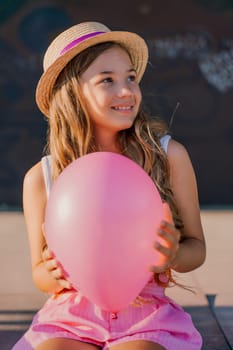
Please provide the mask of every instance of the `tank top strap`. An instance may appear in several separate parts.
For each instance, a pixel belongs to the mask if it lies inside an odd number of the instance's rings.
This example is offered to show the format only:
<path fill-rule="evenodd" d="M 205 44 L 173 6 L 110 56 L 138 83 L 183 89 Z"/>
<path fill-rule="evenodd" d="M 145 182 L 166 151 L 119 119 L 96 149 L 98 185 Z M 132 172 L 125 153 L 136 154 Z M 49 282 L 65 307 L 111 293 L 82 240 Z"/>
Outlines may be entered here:
<path fill-rule="evenodd" d="M 51 165 L 51 156 L 43 156 L 41 160 L 42 168 L 44 179 L 46 191 L 47 197 L 48 199 L 52 186 L 52 182 Z"/>
<path fill-rule="evenodd" d="M 168 134 L 165 135 L 160 138 L 160 144 L 165 153 L 167 153 L 168 145 L 171 138 L 172 137 Z"/>

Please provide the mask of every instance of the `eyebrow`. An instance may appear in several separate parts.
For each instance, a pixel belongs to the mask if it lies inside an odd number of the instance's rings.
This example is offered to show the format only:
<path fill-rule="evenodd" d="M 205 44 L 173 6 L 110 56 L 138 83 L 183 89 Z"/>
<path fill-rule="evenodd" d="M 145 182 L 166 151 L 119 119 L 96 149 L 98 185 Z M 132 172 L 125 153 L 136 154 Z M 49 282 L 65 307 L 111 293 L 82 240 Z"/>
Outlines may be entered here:
<path fill-rule="evenodd" d="M 112 74 L 115 72 L 113 71 L 103 71 L 98 74 L 101 74 L 105 75 L 108 74 Z M 136 69 L 132 68 L 126 71 L 129 72 L 127 73 L 134 72 L 136 73 Z"/>

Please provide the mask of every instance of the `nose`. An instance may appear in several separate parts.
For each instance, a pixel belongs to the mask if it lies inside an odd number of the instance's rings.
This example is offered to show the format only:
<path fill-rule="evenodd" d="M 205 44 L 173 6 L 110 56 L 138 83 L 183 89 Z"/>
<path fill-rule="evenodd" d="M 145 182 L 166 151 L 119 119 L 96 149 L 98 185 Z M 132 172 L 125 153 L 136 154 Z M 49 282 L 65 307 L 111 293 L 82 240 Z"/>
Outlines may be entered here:
<path fill-rule="evenodd" d="M 133 94 L 132 88 L 126 83 L 122 83 L 121 85 L 120 83 L 117 89 L 117 96 L 120 98 L 132 96 Z"/>

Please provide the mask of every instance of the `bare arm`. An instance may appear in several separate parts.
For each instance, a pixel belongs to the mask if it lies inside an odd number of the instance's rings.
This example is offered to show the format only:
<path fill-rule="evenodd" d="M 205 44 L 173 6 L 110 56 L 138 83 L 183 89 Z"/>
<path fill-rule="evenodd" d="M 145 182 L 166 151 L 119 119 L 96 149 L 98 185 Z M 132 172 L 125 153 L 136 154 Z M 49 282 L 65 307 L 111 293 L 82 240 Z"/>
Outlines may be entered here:
<path fill-rule="evenodd" d="M 173 192 L 178 210 L 184 225 L 181 231 L 176 228 L 172 222 L 168 219 L 170 210 L 168 206 L 164 206 L 165 212 L 165 219 L 161 224 L 158 230 L 158 238 L 155 243 L 155 249 L 161 253 L 161 257 L 159 261 L 156 265 L 151 267 L 151 271 L 158 273 L 164 272 L 168 267 L 178 272 L 188 272 L 193 270 L 203 264 L 206 254 L 206 250 L 204 237 L 201 223 L 196 180 L 193 168 L 190 159 L 186 150 L 181 144 L 171 139 L 168 148 L 168 159 L 171 177 L 171 188 Z"/>
<path fill-rule="evenodd" d="M 56 261 L 49 255 L 46 261 L 42 255 L 42 250 L 46 243 L 42 228 L 44 221 L 46 203 L 47 199 L 42 170 L 41 163 L 38 163 L 28 171 L 24 179 L 23 192 L 23 201 L 24 215 L 26 223 L 28 235 L 31 258 L 33 281 L 38 288 L 44 292 L 51 293 L 56 293 L 69 286 L 59 280 L 56 279 L 51 273 L 56 268 Z M 51 271 L 49 271 L 50 267 L 51 264 Z M 62 277 L 58 275 L 57 278 Z"/>
<path fill-rule="evenodd" d="M 171 174 L 171 185 L 179 212 L 183 221 L 184 227 L 181 232 L 183 238 L 179 245 L 174 261 L 172 263 L 172 268 L 178 272 L 188 272 L 202 265 L 205 259 L 206 253 L 205 241 L 200 217 L 200 212 L 197 188 L 196 179 L 192 165 L 186 149 L 179 143 L 173 140 L 170 140 L 168 148 L 168 158 Z"/>

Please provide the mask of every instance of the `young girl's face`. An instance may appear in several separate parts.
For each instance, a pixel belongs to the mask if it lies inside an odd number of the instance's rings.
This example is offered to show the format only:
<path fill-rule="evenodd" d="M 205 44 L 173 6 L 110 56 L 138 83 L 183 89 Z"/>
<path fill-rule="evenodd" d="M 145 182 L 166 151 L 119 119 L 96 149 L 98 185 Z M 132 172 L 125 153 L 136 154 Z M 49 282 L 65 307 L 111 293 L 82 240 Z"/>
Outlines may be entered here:
<path fill-rule="evenodd" d="M 96 136 L 111 134 L 115 134 L 121 130 L 127 129 L 131 127 L 135 119 L 138 112 L 141 99 L 141 92 L 138 84 L 136 80 L 136 72 L 127 53 L 122 48 L 115 46 L 105 51 L 99 56 L 95 60 L 83 74 L 82 73 L 80 84 L 82 97 L 85 105 L 85 108 L 93 124 Z"/>

